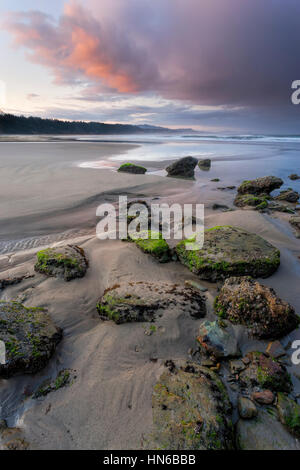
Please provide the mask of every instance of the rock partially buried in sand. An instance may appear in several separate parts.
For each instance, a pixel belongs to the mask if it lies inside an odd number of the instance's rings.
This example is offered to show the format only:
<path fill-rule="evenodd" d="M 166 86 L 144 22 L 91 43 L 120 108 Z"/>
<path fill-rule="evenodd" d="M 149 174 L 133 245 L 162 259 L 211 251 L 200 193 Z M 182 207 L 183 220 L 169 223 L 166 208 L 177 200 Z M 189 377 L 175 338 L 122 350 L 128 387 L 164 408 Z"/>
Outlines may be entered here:
<path fill-rule="evenodd" d="M 269 195 L 272 191 L 281 187 L 283 183 L 283 179 L 273 176 L 265 176 L 267 177 L 257 178 L 258 179 L 244 181 L 238 188 L 238 194 L 248 194 L 259 195 L 264 194 Z"/>
<path fill-rule="evenodd" d="M 130 282 L 114 286 L 106 290 L 97 305 L 97 309 L 100 316 L 103 320 L 112 320 L 118 324 L 127 322 L 154 321 L 159 314 L 176 310 L 190 315 L 197 318 L 205 317 L 206 311 L 205 298 L 201 293 L 189 288 L 184 288 L 175 284 L 145 282 L 142 281 L 138 282 Z"/>
<path fill-rule="evenodd" d="M 178 243 L 176 250 L 179 260 L 202 279 L 213 281 L 234 276 L 250 275 L 254 277 L 267 277 L 273 274 L 277 269 L 280 263 L 280 253 L 278 249 L 262 238 L 252 233 L 250 233 L 240 228 L 228 226 L 221 226 L 205 230 L 203 248 L 199 250 L 187 250 L 186 244 L 195 240 L 185 240 Z"/>
<path fill-rule="evenodd" d="M 199 168 L 203 171 L 207 171 L 210 170 L 211 166 L 211 160 L 209 159 L 200 159 L 198 162 L 198 164 Z"/>
<path fill-rule="evenodd" d="M 249 277 L 233 277 L 226 280 L 215 301 L 215 313 L 221 318 L 226 319 L 236 324 L 241 324 L 249 328 L 252 336 L 262 339 L 275 339 L 284 336 L 299 326 L 299 320 L 293 307 L 285 301 L 281 300 L 273 289 L 262 285 Z"/>
<path fill-rule="evenodd" d="M 48 276 L 60 277 L 67 281 L 77 278 L 82 278 L 85 274 L 88 266 L 88 262 L 83 249 L 75 245 L 68 245 L 62 247 L 50 248 L 37 252 L 37 262 L 35 265 L 35 270 Z"/>
<path fill-rule="evenodd" d="M 196 167 L 198 160 L 193 157 L 190 156 L 179 159 L 167 167 L 166 170 L 169 176 L 177 177 L 192 178 L 194 177 L 194 168 Z"/>
<path fill-rule="evenodd" d="M 172 360 L 165 363 L 169 368 L 160 377 L 158 382 L 155 386 L 152 399 L 153 417 L 153 430 L 146 448 L 155 449 L 182 450 L 224 450 L 233 449 L 233 429 L 231 419 L 231 406 L 226 389 L 218 376 L 209 369 L 190 362 L 179 361 L 175 364 Z"/>
<path fill-rule="evenodd" d="M 5 343 L 6 351 L 6 364 L 0 364 L 0 377 L 8 378 L 19 373 L 35 373 L 43 368 L 50 359 L 62 337 L 62 330 L 55 325 L 48 314 L 42 309 L 36 308 L 28 308 L 17 302 L 8 302 L 0 301 L 0 339 Z"/>
<path fill-rule="evenodd" d="M 248 354 L 244 357 L 250 360 L 249 366 L 240 373 L 240 381 L 250 389 L 254 387 L 258 387 L 262 390 L 270 390 L 274 392 L 278 392 L 280 391 L 289 393 L 292 389 L 292 384 L 291 379 L 284 366 L 272 358 L 270 357 L 266 357 L 263 353 L 255 351 Z"/>
<path fill-rule="evenodd" d="M 147 232 L 147 238 L 139 238 L 144 232 L 139 233 L 134 236 L 133 240 L 138 247 L 145 253 L 149 254 L 155 258 L 161 263 L 164 263 L 170 261 L 172 257 L 170 248 L 160 232 L 157 232 L 149 230 Z"/>
<path fill-rule="evenodd" d="M 130 163 L 124 163 L 119 167 L 118 172 L 124 172 L 134 174 L 145 174 L 147 171 L 147 169 L 141 166 Z"/>
<path fill-rule="evenodd" d="M 217 359 L 240 356 L 240 353 L 236 336 L 235 336 L 233 328 L 229 325 L 220 326 L 219 322 L 215 321 L 213 322 L 205 321 L 200 325 L 197 340 L 200 345 L 201 349 L 209 355 L 213 356 Z"/>
<path fill-rule="evenodd" d="M 258 415 L 256 418 L 249 420 L 240 419 L 237 424 L 236 428 L 237 442 L 237 448 L 241 450 L 299 450 L 296 440 L 290 435 L 284 427 L 278 420 L 275 412 L 275 415 L 264 410 L 260 410 Z"/>
<path fill-rule="evenodd" d="M 279 415 L 280 420 L 282 424 L 286 426 L 289 431 L 297 437 L 300 438 L 300 406 L 294 401 L 286 395 L 282 393 L 278 393 L 277 402 L 277 408 Z"/>

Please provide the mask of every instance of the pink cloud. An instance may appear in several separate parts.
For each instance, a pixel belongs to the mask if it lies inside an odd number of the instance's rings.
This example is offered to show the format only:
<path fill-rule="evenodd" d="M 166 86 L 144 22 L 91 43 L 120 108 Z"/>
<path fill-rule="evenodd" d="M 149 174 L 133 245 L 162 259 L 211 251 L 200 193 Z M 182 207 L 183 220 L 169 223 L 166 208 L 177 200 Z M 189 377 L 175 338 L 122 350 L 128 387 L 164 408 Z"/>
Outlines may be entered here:
<path fill-rule="evenodd" d="M 87 0 L 83 2 L 71 1 L 66 4 L 63 14 L 58 21 L 40 12 L 13 13 L 5 22 L 5 26 L 13 35 L 15 44 L 26 48 L 31 61 L 49 67 L 58 83 L 71 83 L 82 81 L 100 90 L 111 90 L 123 93 L 131 93 L 152 91 L 168 98 L 184 99 L 205 104 L 244 105 L 270 104 L 288 101 L 290 82 L 297 77 L 298 67 L 297 61 L 300 32 L 298 25 L 300 5 L 298 0 L 263 2 L 259 0 L 244 2 L 237 0 L 119 0 Z"/>

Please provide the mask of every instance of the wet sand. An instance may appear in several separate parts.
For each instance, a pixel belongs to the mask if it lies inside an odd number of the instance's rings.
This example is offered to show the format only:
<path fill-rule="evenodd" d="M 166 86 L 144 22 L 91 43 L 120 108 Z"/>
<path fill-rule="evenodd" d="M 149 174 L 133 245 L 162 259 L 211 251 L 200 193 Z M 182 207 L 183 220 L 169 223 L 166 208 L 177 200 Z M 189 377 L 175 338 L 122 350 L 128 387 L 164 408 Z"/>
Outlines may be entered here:
<path fill-rule="evenodd" d="M 281 265 L 277 272 L 261 283 L 271 286 L 300 313 L 300 260 L 300 243 L 284 216 L 273 217 L 253 211 L 236 210 L 232 212 L 213 211 L 211 207 L 215 201 L 233 207 L 234 190 L 217 190 L 226 182 L 212 183 L 210 173 L 199 173 L 194 182 L 153 175 L 138 176 L 121 174 L 110 170 L 78 168 L 76 164 L 81 161 L 98 160 L 116 151 L 112 144 L 78 144 L 62 144 L 71 146 L 68 162 L 59 162 L 59 158 L 52 149 L 46 150 L 41 143 L 41 153 L 49 152 L 43 169 L 36 156 L 30 160 L 31 144 L 25 146 L 29 160 L 21 166 L 21 157 L 7 151 L 12 165 L 14 157 L 18 159 L 18 170 L 13 170 L 18 183 L 19 193 L 11 189 L 8 181 L 5 188 L 1 187 L 1 196 L 15 197 L 11 205 L 12 212 L 6 214 L 5 225 L 1 219 L 1 239 L 6 243 L 17 238 L 21 231 L 29 242 L 20 241 L 19 251 L 3 253 L 0 257 L 1 278 L 34 272 L 35 253 L 38 247 L 31 241 L 34 235 L 46 245 L 65 242 L 65 236 L 54 235 L 70 229 L 77 244 L 83 247 L 91 263 L 85 277 L 68 283 L 39 274 L 1 292 L 1 300 L 21 300 L 26 306 L 39 306 L 47 308 L 55 323 L 64 330 L 64 338 L 47 367 L 35 376 L 22 376 L 0 381 L 0 418 L 7 419 L 9 426 L 19 426 L 32 449 L 139 449 L 152 424 L 151 396 L 153 387 L 162 370 L 166 359 L 189 358 L 188 350 L 194 347 L 197 330 L 201 321 L 193 319 L 187 314 L 172 313 L 157 320 L 155 333 L 147 335 L 150 326 L 146 322 L 120 325 L 99 320 L 95 305 L 106 288 L 119 282 L 140 280 L 184 284 L 185 279 L 197 278 L 178 262 L 159 264 L 132 244 L 119 241 L 99 241 L 94 235 L 96 206 L 103 201 L 116 202 L 119 193 L 151 202 L 153 198 L 160 197 L 155 202 L 205 203 L 205 223 L 208 228 L 217 225 L 236 225 L 261 235 L 281 250 Z M 55 378 L 58 372 L 65 368 L 73 369 L 76 376 L 73 384 L 37 400 L 30 397 L 46 378 Z M 245 337 L 243 329 L 237 326 L 243 353 L 254 348 L 263 350 L 267 343 L 251 341 Z M 212 306 L 217 290 L 217 285 L 203 282 L 207 287 L 208 318 L 213 318 Z M 286 347 L 294 339 L 300 339 L 296 330 L 281 341 Z M 300 392 L 300 381 L 294 376 L 295 390 Z M 295 366 L 288 371 L 299 373 L 300 366 Z M 156 164 L 157 172 L 166 165 Z M 9 177 L 8 163 L 3 169 Z M 244 179 L 239 174 L 232 179 Z"/>

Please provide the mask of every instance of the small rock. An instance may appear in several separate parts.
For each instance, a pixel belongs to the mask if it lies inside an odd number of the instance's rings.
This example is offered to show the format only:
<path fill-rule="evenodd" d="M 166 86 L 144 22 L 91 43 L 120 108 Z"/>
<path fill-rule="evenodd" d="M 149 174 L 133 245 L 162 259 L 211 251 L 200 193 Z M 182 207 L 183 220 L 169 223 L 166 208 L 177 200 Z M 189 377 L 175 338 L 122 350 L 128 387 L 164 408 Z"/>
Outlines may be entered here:
<path fill-rule="evenodd" d="M 222 204 L 216 203 L 215 203 L 212 205 L 212 209 L 215 210 L 221 209 L 223 210 L 227 210 L 230 208 L 227 206 Z"/>
<path fill-rule="evenodd" d="M 190 280 L 185 280 L 185 285 L 192 288 L 200 291 L 201 292 L 207 292 L 208 289 L 196 281 Z"/>
<path fill-rule="evenodd" d="M 275 359 L 279 358 L 285 355 L 286 353 L 285 349 L 283 347 L 279 341 L 275 341 L 269 343 L 266 349 L 266 354 L 274 358 Z"/>
<path fill-rule="evenodd" d="M 141 166 L 130 163 L 124 163 L 119 167 L 118 172 L 124 172 L 134 174 L 143 174 L 147 172 L 147 169 Z"/>
<path fill-rule="evenodd" d="M 200 169 L 204 171 L 208 171 L 211 167 L 211 160 L 209 159 L 201 159 L 198 161 L 198 165 Z"/>
<path fill-rule="evenodd" d="M 1 432 L 7 428 L 7 425 L 6 420 L 2 419 L 0 419 L 0 435 L 1 433 Z"/>
<path fill-rule="evenodd" d="M 298 200 L 300 196 L 298 192 L 289 189 L 287 190 L 281 191 L 279 195 L 274 198 L 277 200 L 281 200 L 293 203 L 296 203 Z"/>
<path fill-rule="evenodd" d="M 254 403 L 250 399 L 240 396 L 239 395 L 238 402 L 238 409 L 240 417 L 244 419 L 251 419 L 258 415 L 258 411 Z"/>
<path fill-rule="evenodd" d="M 200 325 L 197 340 L 203 350 L 210 355 L 212 355 L 216 358 L 235 357 L 240 355 L 237 340 L 233 329 L 230 325 L 226 328 L 220 327 L 219 323 L 215 321 L 213 322 L 205 321 Z"/>
<path fill-rule="evenodd" d="M 240 360 L 232 360 L 234 361 L 230 361 L 230 369 L 232 374 L 235 374 L 240 372 L 245 369 L 246 365 Z"/>
<path fill-rule="evenodd" d="M 271 405 L 274 401 L 275 397 L 274 393 L 270 390 L 263 390 L 265 391 L 258 392 L 254 392 L 252 395 L 252 399 L 254 400 L 258 403 L 264 405 Z"/>
<path fill-rule="evenodd" d="M 289 175 L 289 178 L 292 180 L 296 180 L 300 179 L 300 176 L 297 174 L 293 174 Z"/>

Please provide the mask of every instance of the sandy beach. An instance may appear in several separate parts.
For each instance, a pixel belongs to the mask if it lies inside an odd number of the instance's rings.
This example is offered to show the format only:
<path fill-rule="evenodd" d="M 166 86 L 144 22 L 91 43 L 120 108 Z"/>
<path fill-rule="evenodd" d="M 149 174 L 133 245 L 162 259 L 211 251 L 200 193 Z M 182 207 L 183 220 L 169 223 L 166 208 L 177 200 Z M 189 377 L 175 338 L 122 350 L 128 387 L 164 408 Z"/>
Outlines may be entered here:
<path fill-rule="evenodd" d="M 152 427 L 152 408 L 151 399 L 154 386 L 164 368 L 165 360 L 189 359 L 201 320 L 177 311 L 164 315 L 155 322 L 156 331 L 149 335 L 149 324 L 143 322 L 118 325 L 111 321 L 101 321 L 95 306 L 106 288 L 122 282 L 139 280 L 183 285 L 186 280 L 197 281 L 197 277 L 179 262 L 159 263 L 132 244 L 116 240 L 99 241 L 95 236 L 96 208 L 102 202 L 116 203 L 119 195 L 127 195 L 130 200 L 142 199 L 149 203 L 154 200 L 161 202 L 205 203 L 205 224 L 207 228 L 223 225 L 238 226 L 261 236 L 281 251 L 281 263 L 277 272 L 262 283 L 275 289 L 279 296 L 293 305 L 300 314 L 300 243 L 288 221 L 288 215 L 280 213 L 273 215 L 234 208 L 233 200 L 237 190 L 223 188 L 238 184 L 243 180 L 279 172 L 278 151 L 266 150 L 266 159 L 256 164 L 245 146 L 245 155 L 229 158 L 227 152 L 218 155 L 209 173 L 197 169 L 194 181 L 164 177 L 164 169 L 172 159 L 168 153 L 164 159 L 152 161 L 140 159 L 138 163 L 147 166 L 150 174 L 136 175 L 118 173 L 119 158 L 130 160 L 131 152 L 137 152 L 139 146 L 128 143 L 64 142 L 6 143 L 0 143 L 0 254 L 1 279 L 28 274 L 35 276 L 0 291 L 1 300 L 17 300 L 28 306 L 45 308 L 58 326 L 63 329 L 64 336 L 49 364 L 39 373 L 0 380 L 0 418 L 5 419 L 10 427 L 19 427 L 30 449 L 141 449 Z M 76 243 L 84 249 L 90 263 L 86 276 L 68 283 L 56 278 L 49 278 L 34 271 L 37 250 L 44 246 L 59 246 L 66 243 Z M 62 368 L 72 370 L 72 384 L 38 399 L 31 397 L 46 378 L 54 379 Z M 235 326 L 243 354 L 256 349 L 263 352 L 268 341 L 250 340 L 241 326 Z M 200 281 L 208 290 L 206 294 L 208 312 L 206 318 L 213 319 L 213 302 L 217 292 L 218 284 Z M 289 364 L 288 370 L 292 375 L 295 393 L 300 393 L 299 367 Z M 289 357 L 291 342 L 299 337 L 297 330 L 281 339 Z M 226 212 L 211 209 L 216 201 L 236 210 Z M 82 167 L 82 162 L 103 162 L 98 168 Z M 299 182 L 291 182 L 283 175 L 285 186 L 299 187 Z M 286 172 L 293 170 L 292 159 L 290 165 L 285 164 Z M 236 402 L 236 395 L 229 390 L 231 399 Z M 220 376 L 228 374 L 225 365 Z M 257 147 L 259 153 L 265 152 L 263 147 Z M 105 164 L 112 165 L 115 169 L 105 168 Z M 220 182 L 211 182 L 217 176 Z"/>

